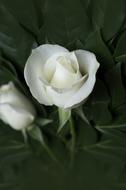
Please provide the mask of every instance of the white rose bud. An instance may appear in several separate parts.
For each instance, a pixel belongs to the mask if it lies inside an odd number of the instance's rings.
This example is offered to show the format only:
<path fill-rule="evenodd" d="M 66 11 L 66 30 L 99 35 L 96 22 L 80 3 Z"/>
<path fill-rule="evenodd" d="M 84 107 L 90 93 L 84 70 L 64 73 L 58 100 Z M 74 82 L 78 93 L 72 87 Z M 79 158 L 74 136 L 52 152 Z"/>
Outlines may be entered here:
<path fill-rule="evenodd" d="M 32 51 L 30 56 L 27 61 L 24 72 L 25 79 L 28 85 L 33 96 L 37 99 L 39 103 L 46 105 L 55 105 L 64 109 L 66 108 L 70 108 L 75 105 L 87 99 L 87 98 L 92 91 L 96 80 L 96 73 L 99 65 L 94 54 L 88 51 L 82 50 L 78 50 L 70 52 L 62 46 L 56 45 L 45 44 L 40 46 Z"/>
<path fill-rule="evenodd" d="M 4 122 L 8 124 L 13 128 L 17 130 L 22 130 L 27 127 L 34 121 L 35 117 L 35 110 L 31 103 L 29 101 L 22 93 L 17 90 L 12 82 L 9 83 L 1 86 L 0 89 L 0 119 L 4 121 Z"/>

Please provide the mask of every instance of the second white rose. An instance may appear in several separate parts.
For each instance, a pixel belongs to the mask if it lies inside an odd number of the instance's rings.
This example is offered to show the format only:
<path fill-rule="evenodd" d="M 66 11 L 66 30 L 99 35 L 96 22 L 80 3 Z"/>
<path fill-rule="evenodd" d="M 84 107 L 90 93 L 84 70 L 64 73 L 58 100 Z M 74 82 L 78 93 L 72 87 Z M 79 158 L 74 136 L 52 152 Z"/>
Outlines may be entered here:
<path fill-rule="evenodd" d="M 36 112 L 34 107 L 30 101 L 17 89 L 13 83 L 14 82 L 10 82 L 7 84 L 5 84 L 0 87 L 0 119 L 4 122 L 11 126 L 13 129 L 18 130 L 22 130 L 30 126 L 34 120 L 35 118 Z"/>
<path fill-rule="evenodd" d="M 99 64 L 94 54 L 88 51 L 82 50 L 78 50 L 71 52 L 64 48 L 58 45 L 45 44 L 40 46 L 32 51 L 30 56 L 27 61 L 24 72 L 25 79 L 28 85 L 33 96 L 37 99 L 39 103 L 46 105 L 55 105 L 62 108 L 70 108 L 74 106 L 87 99 L 87 98 L 92 91 L 96 80 L 96 74 Z"/>

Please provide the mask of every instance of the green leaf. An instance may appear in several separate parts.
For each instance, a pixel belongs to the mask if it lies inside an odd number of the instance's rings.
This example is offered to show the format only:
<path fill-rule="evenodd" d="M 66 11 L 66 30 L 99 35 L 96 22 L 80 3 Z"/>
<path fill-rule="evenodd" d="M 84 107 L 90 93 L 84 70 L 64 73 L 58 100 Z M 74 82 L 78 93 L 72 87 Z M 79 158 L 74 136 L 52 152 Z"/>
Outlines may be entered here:
<path fill-rule="evenodd" d="M 76 114 L 85 122 L 88 124 L 89 124 L 89 122 L 83 111 L 83 107 L 81 106 L 77 107 L 75 110 L 74 108 L 75 114 Z"/>
<path fill-rule="evenodd" d="M 122 82 L 121 69 L 121 63 L 119 63 L 114 66 L 116 67 L 114 67 L 106 73 L 105 78 L 107 85 L 109 89 L 109 92 L 111 96 L 111 100 L 112 108 L 114 108 L 124 103 L 125 97 L 125 90 Z"/>
<path fill-rule="evenodd" d="M 2 57 L 0 57 L 0 67 L 3 67 L 9 71 L 7 72 L 11 72 L 15 77 L 17 77 L 17 73 L 15 68 L 12 64 L 12 63 Z"/>
<path fill-rule="evenodd" d="M 116 61 L 120 61 L 124 62 L 122 61 L 126 62 L 126 44 L 125 46 L 126 38 L 126 32 L 125 30 L 122 34 L 122 35 L 119 36 L 119 41 L 118 39 L 117 45 L 115 50 L 114 55 Z"/>
<path fill-rule="evenodd" d="M 112 118 L 111 112 L 110 112 L 109 108 L 110 98 L 107 89 L 104 84 L 101 80 L 97 79 L 95 87 L 93 92 L 92 93 L 92 94 L 88 100 L 87 103 L 84 104 L 83 109 L 83 110 L 89 121 L 90 121 L 96 124 L 106 124 L 111 122 Z"/>
<path fill-rule="evenodd" d="M 97 58 L 100 64 L 100 70 L 103 72 L 107 70 L 113 66 L 114 66 L 114 62 L 111 54 L 108 48 L 103 41 L 101 36 L 100 31 L 96 31 L 94 32 L 90 35 L 88 37 L 85 42 L 84 47 L 85 49 L 95 53 L 96 54 L 96 58 Z"/>
<path fill-rule="evenodd" d="M 93 104 L 90 109 L 91 109 L 91 114 L 92 116 L 91 121 L 97 125 L 98 124 L 105 124 L 109 123 L 112 119 L 112 116 L 107 103 L 105 102 L 97 102 Z"/>
<path fill-rule="evenodd" d="M 105 0 L 100 1 L 102 0 L 91 0 L 89 3 L 88 10 L 88 14 L 91 19 L 93 26 L 94 29 L 96 30 L 100 29 L 103 25 L 104 21 L 105 11 L 107 1 Z"/>
<path fill-rule="evenodd" d="M 126 102 L 125 102 L 122 104 L 114 110 L 114 112 L 117 118 L 118 115 L 119 116 L 124 115 L 126 112 Z"/>
<path fill-rule="evenodd" d="M 1 81 L 0 79 L 0 85 L 2 85 L 8 83 L 9 81 L 13 81 L 15 78 L 13 74 L 5 68 L 4 67 L 0 67 L 0 77 Z"/>
<path fill-rule="evenodd" d="M 28 130 L 28 134 L 34 139 L 38 141 L 42 144 L 44 144 L 45 143 L 43 138 L 41 130 L 40 131 L 39 127 L 35 126 L 31 126 Z"/>
<path fill-rule="evenodd" d="M 107 41 L 113 38 L 118 32 L 122 26 L 125 19 L 126 13 L 126 4 L 125 0 L 101 0 L 91 0 L 88 4 L 88 14 L 91 19 L 93 26 L 95 30 L 101 29 L 102 30 L 103 38 L 106 42 Z"/>
<path fill-rule="evenodd" d="M 81 39 L 85 40 L 87 37 L 90 31 L 91 25 L 84 9 L 80 1 L 76 0 L 74 0 L 74 4 L 72 0 L 66 1 L 68 0 L 65 0 L 59 3 L 57 0 L 54 0 L 53 2 L 50 0 L 49 0 L 45 2 L 45 6 L 42 7 L 44 22 L 44 24 L 41 29 L 42 33 L 43 33 L 42 36 L 43 37 L 45 38 L 43 43 L 47 43 L 47 42 L 51 43 L 58 44 L 62 45 L 66 47 L 69 47 L 70 44 L 75 42 L 76 40 Z"/>
<path fill-rule="evenodd" d="M 56 163 L 60 163 L 59 162 L 56 157 L 53 153 L 52 151 L 48 146 L 44 139 L 42 132 L 39 127 L 35 126 L 31 126 L 27 131 L 28 133 L 31 137 L 39 142 L 40 142 L 40 143 L 48 154 L 52 160 L 56 162 Z"/>
<path fill-rule="evenodd" d="M 126 157 L 126 153 L 125 155 L 126 149 L 125 147 L 121 147 L 120 144 L 118 147 L 118 145 L 116 146 L 115 142 L 114 145 L 112 140 L 105 140 L 107 141 L 100 142 L 96 144 L 88 146 L 84 146 L 83 149 L 84 150 L 93 154 L 94 156 L 98 156 L 103 158 L 104 159 L 110 159 L 110 161 L 115 160 L 120 161 L 118 160 L 122 160 L 123 161 Z"/>
<path fill-rule="evenodd" d="M 52 119 L 42 118 L 43 119 L 38 118 L 36 122 L 37 124 L 41 126 L 45 126 L 53 122 L 53 120 Z"/>
<path fill-rule="evenodd" d="M 119 106 L 114 109 L 113 119 L 112 122 L 111 122 L 107 125 L 96 125 L 96 128 L 101 129 L 105 128 L 107 129 L 118 128 L 122 129 L 126 127 L 126 105 L 125 103 Z"/>
<path fill-rule="evenodd" d="M 83 145 L 88 145 L 96 143 L 98 139 L 97 133 L 95 129 L 89 124 L 88 124 L 82 120 L 78 121 L 76 122 L 78 123 L 74 123 L 77 125 L 77 146 L 80 147 L 85 146 Z"/>
<path fill-rule="evenodd" d="M 23 160 L 27 159 L 31 154 L 31 151 L 29 147 L 24 143 L 22 138 L 21 137 L 20 132 L 18 132 L 12 129 L 8 126 L 1 122 L 0 123 L 0 171 L 2 167 L 8 165 L 6 164 L 10 165 L 16 163 L 20 164 Z"/>
<path fill-rule="evenodd" d="M 10 13 L 6 7 L 1 4 L 0 5 L 0 51 L 4 57 L 8 58 L 10 62 L 11 61 L 17 63 L 21 65 L 25 64 L 25 62 L 29 55 L 31 50 L 32 46 L 34 40 L 32 36 L 25 31 L 20 25 L 14 16 Z"/>
<path fill-rule="evenodd" d="M 108 129 L 106 128 L 110 129 L 115 128 L 119 128 L 126 127 L 126 124 L 125 123 L 121 124 L 118 124 L 116 121 L 115 123 L 111 123 L 108 125 L 96 125 L 95 127 L 98 129 L 102 129 L 103 128 Z"/>
<path fill-rule="evenodd" d="M 118 31 L 119 31 L 125 19 L 126 13 L 126 1 L 124 0 L 107 0 L 106 2 L 106 6 L 104 16 L 104 22 L 102 30 L 103 36 L 106 41 L 109 40 L 116 35 L 117 35 Z"/>
<path fill-rule="evenodd" d="M 9 0 L 1 0 L 3 4 L 9 12 L 13 13 L 12 14 L 18 22 L 22 26 L 26 29 L 32 34 L 36 37 L 38 36 L 39 32 L 39 24 L 41 25 L 42 23 L 42 16 L 38 15 L 39 10 L 38 8 L 37 10 L 35 5 L 36 5 L 35 1 L 30 0 L 24 1 L 26 0 L 18 0 L 18 2 L 15 0 L 7 1 Z M 39 23 L 39 22 L 41 18 L 41 22 Z"/>
<path fill-rule="evenodd" d="M 121 129 L 126 129 L 124 128 L 126 127 L 122 128 L 115 128 L 117 129 L 111 128 L 105 128 L 107 129 L 103 128 L 97 128 L 99 131 L 106 135 L 111 139 L 114 139 L 118 144 L 122 143 L 125 147 L 126 142 L 125 133 L 123 130 L 121 132 Z"/>

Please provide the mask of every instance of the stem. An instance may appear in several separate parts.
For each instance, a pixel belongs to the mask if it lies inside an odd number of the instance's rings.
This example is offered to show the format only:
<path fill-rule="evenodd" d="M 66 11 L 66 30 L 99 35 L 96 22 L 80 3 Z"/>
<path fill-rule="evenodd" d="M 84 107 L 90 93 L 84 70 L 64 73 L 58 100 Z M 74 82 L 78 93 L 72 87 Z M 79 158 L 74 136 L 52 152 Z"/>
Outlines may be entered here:
<path fill-rule="evenodd" d="M 48 146 L 47 144 L 43 143 L 42 144 L 43 148 L 44 148 L 50 157 L 54 162 L 59 163 L 59 162 L 56 157 Z"/>
<path fill-rule="evenodd" d="M 72 136 L 71 143 L 71 165 L 73 165 L 75 153 L 76 140 L 76 136 L 74 123 L 72 117 L 70 117 L 69 120 L 70 131 Z"/>
<path fill-rule="evenodd" d="M 24 139 L 25 144 L 27 144 L 28 139 L 27 138 L 27 133 L 25 128 L 24 127 L 21 131 Z"/>
<path fill-rule="evenodd" d="M 44 139 L 44 137 L 42 133 L 42 132 L 38 126 L 34 127 L 35 126 L 31 126 L 28 131 L 29 135 L 36 140 L 39 141 L 42 146 L 49 156 L 53 161 L 58 163 L 59 162 L 55 155 L 51 150 L 47 144 L 46 143 Z"/>

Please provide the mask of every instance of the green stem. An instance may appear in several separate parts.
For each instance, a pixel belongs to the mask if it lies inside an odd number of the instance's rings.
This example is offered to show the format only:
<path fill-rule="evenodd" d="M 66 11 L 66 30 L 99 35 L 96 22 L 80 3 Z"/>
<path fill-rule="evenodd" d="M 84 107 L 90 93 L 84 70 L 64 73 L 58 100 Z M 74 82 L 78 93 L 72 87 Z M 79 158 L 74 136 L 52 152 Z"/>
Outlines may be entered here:
<path fill-rule="evenodd" d="M 42 145 L 45 150 L 53 161 L 57 163 L 59 163 L 59 162 L 56 157 L 46 143 L 42 143 Z"/>
<path fill-rule="evenodd" d="M 70 117 L 69 120 L 70 131 L 72 136 L 71 143 L 71 165 L 73 165 L 75 153 L 76 139 L 76 135 L 74 123 L 72 117 Z"/>
<path fill-rule="evenodd" d="M 49 156 L 53 161 L 58 163 L 59 162 L 55 155 L 46 143 L 44 139 L 44 137 L 42 133 L 42 132 L 38 126 L 34 127 L 36 126 L 31 126 L 30 128 L 29 126 L 28 132 L 31 137 L 40 142 L 40 143 Z"/>
<path fill-rule="evenodd" d="M 27 133 L 25 128 L 24 127 L 21 131 L 24 139 L 25 144 L 27 144 L 28 140 L 27 137 Z"/>
<path fill-rule="evenodd" d="M 62 166 L 60 162 L 57 158 L 56 156 L 45 142 L 43 142 L 41 143 L 43 147 L 52 160 L 53 161 L 60 167 L 58 168 L 62 168 Z"/>

